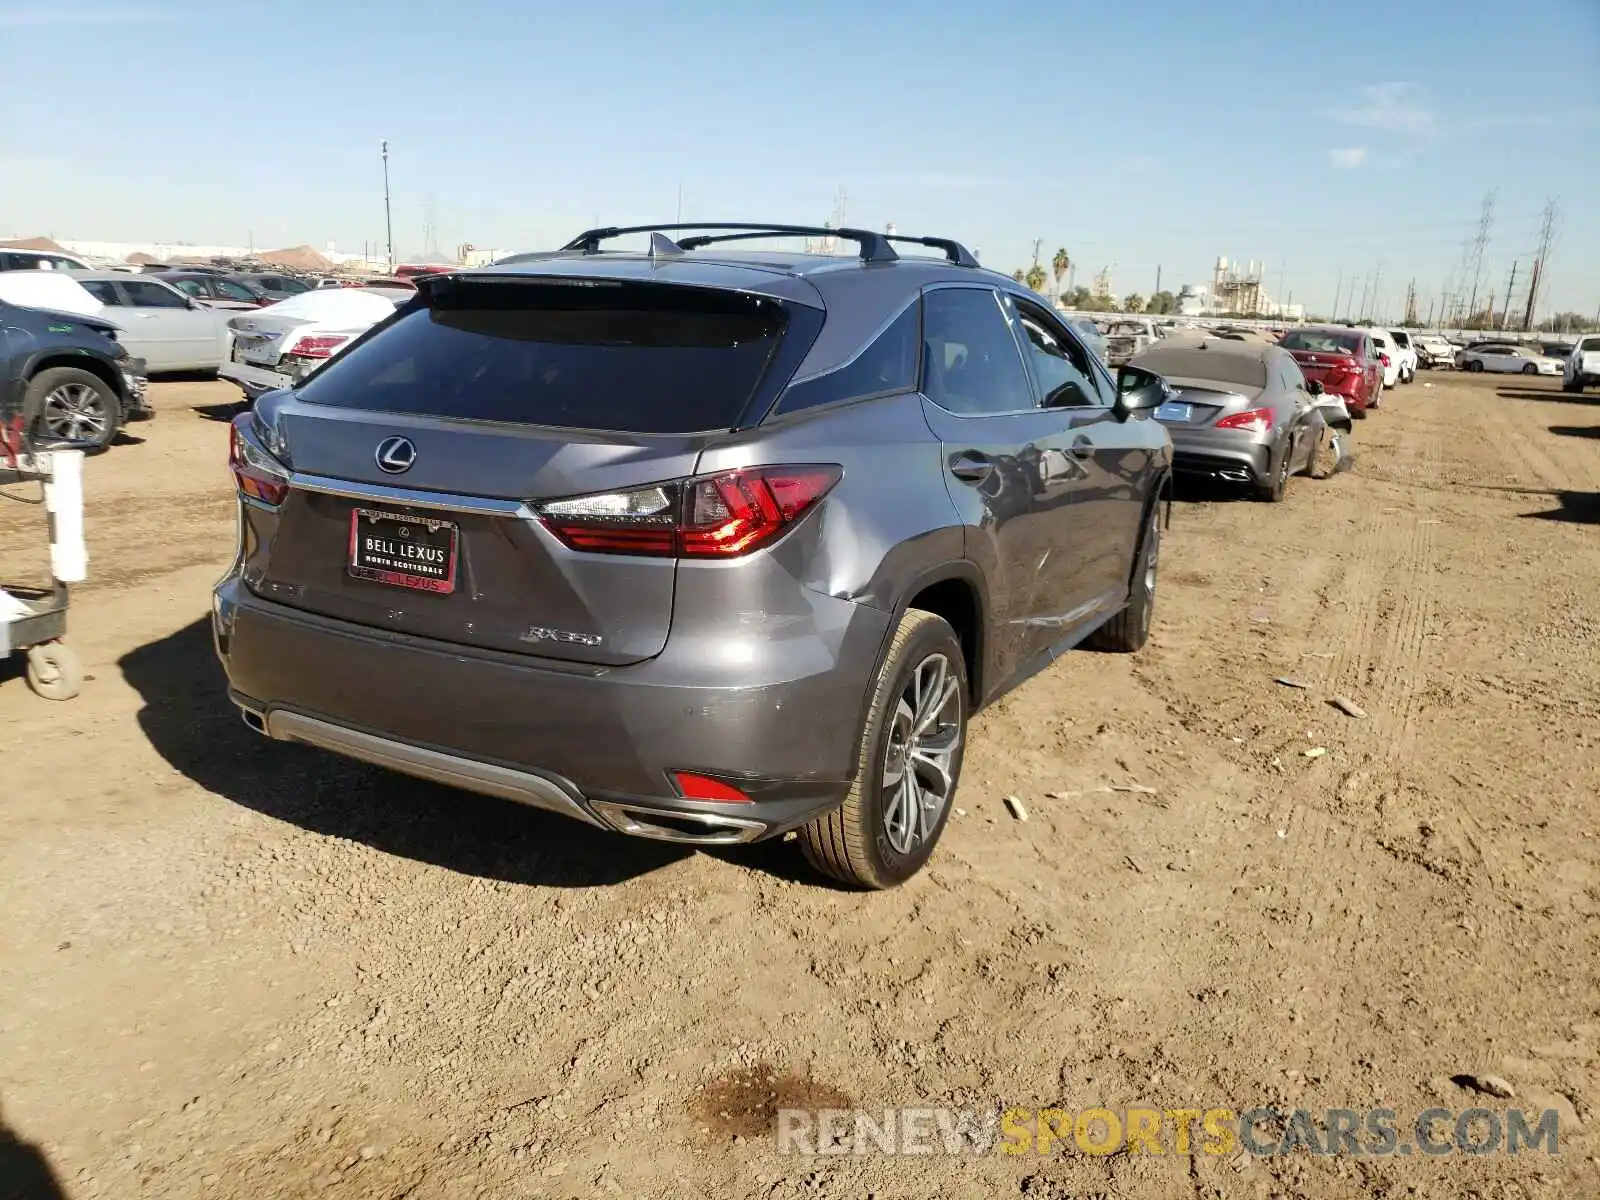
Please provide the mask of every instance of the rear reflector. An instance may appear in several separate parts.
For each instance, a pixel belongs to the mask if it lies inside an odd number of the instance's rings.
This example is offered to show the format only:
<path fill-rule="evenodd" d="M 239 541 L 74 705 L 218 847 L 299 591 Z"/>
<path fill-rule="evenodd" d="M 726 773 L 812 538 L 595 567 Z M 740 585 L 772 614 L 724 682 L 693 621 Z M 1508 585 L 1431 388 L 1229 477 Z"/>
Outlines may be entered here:
<path fill-rule="evenodd" d="M 719 780 L 688 772 L 674 772 L 674 779 L 682 795 L 689 799 L 728 803 L 752 803 L 751 798 L 738 789 Z"/>
<path fill-rule="evenodd" d="M 1214 427 L 1220 429 L 1228 429 L 1262 433 L 1269 432 L 1273 426 L 1273 412 L 1271 408 L 1258 408 L 1230 415 L 1217 421 Z"/>
<path fill-rule="evenodd" d="M 552 534 L 572 549 L 588 552 L 713 559 L 737 557 L 771 544 L 821 500 L 843 474 L 837 464 L 756 468 L 614 492 L 536 504 L 539 517 Z"/>

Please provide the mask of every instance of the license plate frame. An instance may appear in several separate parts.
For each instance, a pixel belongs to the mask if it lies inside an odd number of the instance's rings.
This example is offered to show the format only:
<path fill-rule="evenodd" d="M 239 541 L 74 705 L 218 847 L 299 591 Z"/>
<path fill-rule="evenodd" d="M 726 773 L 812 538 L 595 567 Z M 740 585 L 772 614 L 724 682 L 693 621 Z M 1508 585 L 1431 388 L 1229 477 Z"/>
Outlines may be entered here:
<path fill-rule="evenodd" d="M 1192 419 L 1193 407 L 1191 403 L 1179 401 L 1167 401 L 1158 406 L 1155 415 L 1155 419 L 1163 423 L 1186 424 Z"/>
<path fill-rule="evenodd" d="M 454 522 L 434 517 L 357 507 L 351 510 L 349 542 L 347 552 L 347 573 L 354 578 L 387 586 L 436 595 L 450 595 L 456 590 L 460 539 L 459 526 Z M 441 568 L 432 558 L 412 561 L 426 570 L 407 569 L 406 561 L 397 553 L 401 545 L 423 545 L 425 549 L 443 549 L 444 561 Z M 421 528 L 427 531 L 426 542 L 413 540 L 411 531 Z M 439 548 L 433 541 L 442 530 L 445 534 L 445 545 Z M 387 525 L 388 536 L 379 537 L 377 532 Z M 369 522 L 368 532 L 363 533 L 363 518 Z"/>

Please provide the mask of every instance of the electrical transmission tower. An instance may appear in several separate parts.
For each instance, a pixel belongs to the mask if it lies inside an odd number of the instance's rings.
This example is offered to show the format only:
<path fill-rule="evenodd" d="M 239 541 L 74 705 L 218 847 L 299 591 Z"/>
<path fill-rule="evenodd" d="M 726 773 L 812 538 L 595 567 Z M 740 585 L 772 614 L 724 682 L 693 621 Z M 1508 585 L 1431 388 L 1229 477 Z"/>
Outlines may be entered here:
<path fill-rule="evenodd" d="M 1471 246 L 1470 263 L 1472 274 L 1472 287 L 1466 315 L 1469 321 L 1477 314 L 1477 296 L 1482 274 L 1484 255 L 1489 241 L 1497 190 L 1492 188 L 1485 196 L 1476 232 Z"/>
<path fill-rule="evenodd" d="M 1403 323 L 1408 327 L 1414 327 L 1418 324 L 1417 301 L 1415 278 L 1413 278 L 1408 286 L 1405 305 L 1405 311 Z"/>
<path fill-rule="evenodd" d="M 425 260 L 430 262 L 439 256 L 438 251 L 436 221 L 436 209 L 434 197 L 430 194 L 425 198 L 424 213 L 424 236 L 425 246 L 424 250 Z"/>
<path fill-rule="evenodd" d="M 1544 210 L 1538 249 L 1532 266 L 1523 327 L 1527 329 L 1533 328 L 1533 321 L 1540 285 L 1545 282 L 1546 268 L 1559 216 L 1559 209 L 1554 198 L 1548 200 Z"/>

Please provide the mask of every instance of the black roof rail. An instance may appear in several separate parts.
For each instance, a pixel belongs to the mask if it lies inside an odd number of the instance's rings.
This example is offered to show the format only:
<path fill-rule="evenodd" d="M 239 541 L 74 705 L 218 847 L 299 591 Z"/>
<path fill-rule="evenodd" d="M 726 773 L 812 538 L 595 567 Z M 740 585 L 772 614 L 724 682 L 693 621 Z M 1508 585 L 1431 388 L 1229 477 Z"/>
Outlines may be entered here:
<path fill-rule="evenodd" d="M 685 252 L 713 243 L 781 236 L 835 237 L 856 242 L 860 247 L 860 259 L 865 262 L 890 262 L 899 258 L 891 243 L 900 242 L 941 250 L 953 265 L 978 269 L 980 263 L 966 247 L 954 239 L 880 233 L 859 228 L 736 222 L 719 223 L 676 223 L 619 227 L 613 226 L 587 230 L 562 247 L 562 252 L 598 253 L 602 242 L 626 235 L 641 233 L 661 235 L 671 232 L 699 230 L 732 232 L 715 232 L 677 239 L 676 246 Z M 672 252 L 652 237 L 652 249 L 657 254 Z M 660 241 L 673 244 L 663 236 Z"/>
<path fill-rule="evenodd" d="M 741 230 L 736 239 L 727 235 L 678 239 L 678 245 L 685 251 L 716 241 L 749 239 L 778 236 L 831 236 L 857 242 L 861 248 L 860 258 L 866 262 L 895 261 L 898 257 L 885 235 L 872 231 L 849 228 L 740 222 L 682 223 L 598 228 L 585 231 L 562 248 L 564 252 L 579 251 L 585 254 L 599 253 L 600 242 L 625 235 L 639 233 L 663 233 L 687 230 Z"/>
<path fill-rule="evenodd" d="M 892 234 L 885 234 L 885 239 L 891 242 L 897 241 L 924 246 L 944 251 L 948 261 L 955 265 L 963 267 L 978 268 L 980 264 L 975 256 L 960 243 L 952 239 Z"/>

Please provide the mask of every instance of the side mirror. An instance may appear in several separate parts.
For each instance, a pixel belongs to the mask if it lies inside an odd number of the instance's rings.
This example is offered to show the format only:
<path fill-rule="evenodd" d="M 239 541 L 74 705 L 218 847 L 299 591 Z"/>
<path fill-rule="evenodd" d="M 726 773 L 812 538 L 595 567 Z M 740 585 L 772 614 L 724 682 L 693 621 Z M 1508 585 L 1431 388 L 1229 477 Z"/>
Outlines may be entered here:
<path fill-rule="evenodd" d="M 1316 397 L 1323 395 L 1325 390 L 1323 384 L 1317 380 L 1309 380 L 1306 385 L 1306 390 L 1311 396 Z"/>
<path fill-rule="evenodd" d="M 1172 391 L 1164 379 L 1152 372 L 1137 367 L 1125 365 L 1119 368 L 1117 378 L 1117 396 L 1114 408 L 1120 418 L 1124 418 L 1136 412 L 1156 409 L 1172 395 Z"/>

